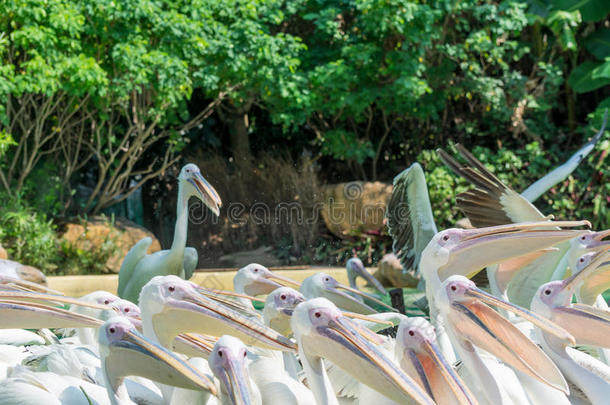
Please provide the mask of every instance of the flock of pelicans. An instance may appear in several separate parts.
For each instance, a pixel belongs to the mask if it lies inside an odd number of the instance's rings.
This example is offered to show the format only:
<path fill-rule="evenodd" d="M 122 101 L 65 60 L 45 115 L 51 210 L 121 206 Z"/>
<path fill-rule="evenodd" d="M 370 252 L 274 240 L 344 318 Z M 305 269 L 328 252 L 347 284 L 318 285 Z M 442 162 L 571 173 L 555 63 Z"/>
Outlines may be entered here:
<path fill-rule="evenodd" d="M 422 169 L 417 163 L 396 177 L 387 215 L 388 230 L 394 241 L 393 249 L 407 271 L 416 271 L 423 281 L 430 311 L 429 319 L 402 315 L 373 296 L 356 289 L 355 277 L 364 277 L 383 295 L 385 290 L 355 257 L 346 263 L 350 287 L 321 272 L 299 283 L 254 263 L 239 270 L 234 277 L 234 292 L 210 290 L 188 281 L 197 263 L 196 250 L 186 248 L 188 199 L 194 195 L 218 215 L 222 200 L 193 164 L 185 165 L 179 176 L 178 212 L 173 245 L 169 250 L 146 255 L 151 239 L 142 239 L 125 257 L 119 276 L 118 297 L 102 290 L 76 299 L 9 275 L 1 276 L 0 305 L 0 404 L 321 404 L 528 404 L 609 403 L 610 393 L 610 310 L 601 295 L 610 285 L 610 231 L 592 232 L 588 221 L 556 221 L 541 214 L 530 201 L 567 176 L 593 148 L 603 130 L 561 166 L 520 195 L 506 186 L 462 147 L 457 148 L 468 164 L 462 165 L 442 150 L 440 156 L 451 169 L 471 182 L 474 188 L 460 195 L 457 203 L 474 227 L 436 231 Z M 490 288 L 479 289 L 470 278 L 485 268 Z M 376 332 L 397 325 L 395 339 Z"/>

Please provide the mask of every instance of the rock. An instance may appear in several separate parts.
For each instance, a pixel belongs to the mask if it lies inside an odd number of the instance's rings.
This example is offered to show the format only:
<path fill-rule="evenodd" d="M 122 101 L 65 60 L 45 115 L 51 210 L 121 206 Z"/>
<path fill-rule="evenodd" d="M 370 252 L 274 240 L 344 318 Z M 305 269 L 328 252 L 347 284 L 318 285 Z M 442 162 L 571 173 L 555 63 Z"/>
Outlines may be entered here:
<path fill-rule="evenodd" d="M 116 219 L 114 227 L 107 218 L 101 217 L 97 217 L 80 223 L 65 223 L 65 229 L 60 240 L 70 243 L 78 249 L 88 250 L 93 249 L 100 249 L 106 242 L 111 241 L 116 245 L 116 249 L 106 262 L 105 267 L 108 272 L 118 273 L 123 259 L 131 247 L 144 237 L 151 237 L 153 241 L 147 253 L 152 253 L 161 249 L 160 243 L 153 233 L 142 227 L 126 219 Z"/>
<path fill-rule="evenodd" d="M 47 286 L 47 282 L 46 277 L 43 272 L 38 269 L 34 267 L 22 264 L 18 262 L 4 259 L 0 259 L 0 275 L 14 278 L 18 278 L 27 281 Z"/>
<path fill-rule="evenodd" d="M 394 287 L 417 287 L 419 281 L 419 277 L 416 277 L 412 271 L 403 272 L 402 266 L 398 258 L 392 253 L 388 253 L 379 261 L 377 270 L 374 276 L 384 285 L 390 285 Z"/>
<path fill-rule="evenodd" d="M 384 227 L 384 219 L 386 207 L 392 192 L 392 185 L 380 182 L 350 182 L 326 186 L 323 191 L 323 201 L 322 216 L 327 227 L 332 233 L 341 238 L 345 238 L 357 232 L 368 233 L 380 233 Z"/>
<path fill-rule="evenodd" d="M 1 244 L 0 245 L 0 259 L 8 259 L 8 256 L 7 251 L 3 248 Z"/>
<path fill-rule="evenodd" d="M 226 266 L 240 268 L 252 263 L 258 263 L 267 267 L 280 266 L 281 264 L 280 260 L 273 254 L 273 248 L 268 246 L 263 246 L 257 249 L 249 251 L 244 251 L 233 253 L 220 257 L 220 261 Z"/>

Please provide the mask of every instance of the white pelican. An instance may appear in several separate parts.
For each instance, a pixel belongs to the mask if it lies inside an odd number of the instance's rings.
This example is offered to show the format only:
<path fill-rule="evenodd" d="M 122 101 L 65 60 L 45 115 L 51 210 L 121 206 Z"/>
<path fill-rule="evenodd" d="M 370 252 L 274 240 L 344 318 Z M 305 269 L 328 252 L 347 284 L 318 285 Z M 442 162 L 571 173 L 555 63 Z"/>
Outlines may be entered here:
<path fill-rule="evenodd" d="M 453 343 L 456 351 L 473 380 L 470 386 L 476 389 L 481 399 L 491 404 L 511 403 L 513 401 L 518 404 L 527 403 L 526 393 L 509 369 L 502 367 L 493 359 L 481 356 L 476 348 L 480 348 L 496 356 L 509 366 L 525 375 L 538 380 L 551 387 L 567 394 L 569 390 L 567 384 L 559 370 L 540 348 L 511 323 L 485 304 L 492 305 L 510 311 L 534 324 L 560 340 L 573 343 L 574 339 L 568 332 L 537 314 L 516 306 L 493 296 L 478 289 L 473 282 L 462 276 L 455 275 L 446 279 L 438 289 L 436 300 L 440 313 L 445 321 L 445 328 Z"/>
<path fill-rule="evenodd" d="M 192 283 L 172 275 L 167 276 L 157 276 L 150 280 L 141 291 L 139 303 L 142 319 L 144 334 L 166 347 L 170 348 L 175 337 L 182 333 L 198 333 L 215 336 L 229 334 L 241 339 L 249 344 L 269 349 L 294 351 L 295 347 L 293 342 L 255 319 L 249 318 L 219 302 L 200 293 L 199 288 Z"/>
<path fill-rule="evenodd" d="M 462 165 L 456 161 L 448 154 L 442 150 L 437 150 L 440 157 L 450 169 L 473 184 L 474 188 L 458 195 L 456 200 L 459 208 L 468 218 L 474 227 L 482 227 L 524 222 L 549 220 L 529 201 L 506 185 L 492 173 L 466 149 L 459 144 L 455 147 L 469 165 Z M 487 275 L 494 293 L 509 297 L 512 302 L 522 306 L 528 306 L 539 285 L 556 278 L 561 278 L 567 265 L 567 254 L 571 245 L 567 242 L 558 244 L 554 250 L 534 252 L 527 257 L 518 258 L 513 262 L 498 266 L 491 266 L 487 268 Z"/>
<path fill-rule="evenodd" d="M 361 260 L 357 256 L 349 259 L 346 263 L 346 268 L 349 285 L 352 289 L 357 289 L 356 281 L 357 277 L 361 277 L 364 279 L 379 291 L 383 296 L 387 293 L 385 289 L 381 284 L 364 266 Z"/>
<path fill-rule="evenodd" d="M 263 405 L 262 398 L 257 386 L 250 378 L 246 361 L 248 353 L 245 345 L 238 339 L 232 336 L 226 335 L 220 338 L 217 342 L 208 361 L 211 369 L 220 382 L 220 404 L 225 405 Z M 285 404 L 287 402 L 272 402 L 279 403 Z"/>
<path fill-rule="evenodd" d="M 563 281 L 552 281 L 541 286 L 532 301 L 531 309 L 560 325 L 573 334 L 576 344 L 592 346 L 603 348 L 610 348 L 610 312 L 584 304 L 571 304 L 571 299 L 577 285 L 597 270 L 597 266 L 594 264 Z M 571 348 L 569 343 L 558 339 L 544 331 L 537 330 L 541 346 L 554 361 L 568 379 L 579 387 L 594 405 L 607 403 L 610 396 L 610 367 L 598 360 L 580 351 Z"/>
<path fill-rule="evenodd" d="M 428 321 L 421 317 L 408 318 L 404 317 L 399 326 L 395 341 L 389 343 L 394 345 L 393 349 L 396 361 L 405 372 L 419 383 L 438 404 L 453 404 L 472 405 L 479 403 L 451 366 L 444 358 L 436 345 L 436 337 L 434 328 Z M 377 405 L 396 405 L 399 404 L 387 398 L 381 398 L 379 394 L 366 386 L 362 384 L 359 388 L 359 403 L 373 403 Z"/>
<path fill-rule="evenodd" d="M 319 404 L 337 405 L 338 401 L 329 380 L 322 359 L 328 359 L 356 379 L 395 401 L 402 403 L 434 404 L 432 398 L 413 379 L 409 377 L 385 355 L 381 353 L 369 339 L 378 344 L 382 341 L 380 337 L 346 318 L 333 303 L 324 298 L 314 298 L 298 305 L 294 311 L 291 323 L 293 331 L 298 343 L 299 356 L 307 376 L 308 384 Z"/>
<path fill-rule="evenodd" d="M 340 308 L 348 311 L 366 314 L 372 314 L 378 312 L 352 296 L 340 290 L 343 290 L 364 298 L 386 308 L 392 312 L 397 310 L 370 295 L 353 288 L 344 285 L 340 283 L 330 275 L 323 273 L 317 273 L 303 280 L 299 291 L 307 298 L 324 297 L 333 302 Z"/>
<path fill-rule="evenodd" d="M 123 405 L 131 402 L 123 382 L 125 376 L 141 376 L 156 381 L 160 383 L 187 389 L 201 389 L 216 395 L 216 388 L 213 382 L 206 376 L 200 373 L 166 349 L 158 345 L 141 335 L 129 321 L 121 317 L 109 319 L 102 327 L 99 336 L 99 343 L 106 388 L 111 401 L 112 405 Z"/>
<path fill-rule="evenodd" d="M 439 316 L 435 301 L 435 296 L 443 280 L 454 274 L 459 274 L 463 276 L 471 276 L 485 267 L 549 247 L 580 235 L 586 231 L 558 229 L 540 230 L 540 227 L 549 226 L 548 222 L 531 222 L 474 229 L 449 229 L 439 232 L 431 241 L 422 253 L 420 264 L 420 271 L 426 283 L 426 296 L 429 302 L 431 323 L 435 326 L 438 340 L 444 355 L 450 363 L 455 362 L 455 356 L 451 345 L 443 329 L 443 319 Z M 564 227 L 589 225 L 588 221 L 556 221 L 549 224 Z"/>
<path fill-rule="evenodd" d="M 178 178 L 178 191 L 177 216 L 173 242 L 171 249 L 159 251 L 149 255 L 145 254 L 152 242 L 151 238 L 144 238 L 131 248 L 124 259 L 119 273 L 118 294 L 121 298 L 127 299 L 133 302 L 137 302 L 140 291 L 145 284 L 155 276 L 173 274 L 185 278 L 185 248 L 187 236 L 188 216 L 188 201 L 191 196 L 199 198 L 215 215 L 219 215 L 219 209 L 222 204 L 216 191 L 201 174 L 199 168 L 193 164 L 187 164 L 182 169 Z M 189 258 L 187 268 L 192 273 L 192 258 Z"/>
<path fill-rule="evenodd" d="M 271 271 L 266 267 L 256 263 L 251 263 L 237 271 L 233 279 L 234 291 L 241 294 L 246 294 L 252 296 L 263 295 L 271 293 L 275 289 L 284 285 L 291 286 L 295 288 L 299 288 L 301 284 L 287 277 L 282 276 Z"/>

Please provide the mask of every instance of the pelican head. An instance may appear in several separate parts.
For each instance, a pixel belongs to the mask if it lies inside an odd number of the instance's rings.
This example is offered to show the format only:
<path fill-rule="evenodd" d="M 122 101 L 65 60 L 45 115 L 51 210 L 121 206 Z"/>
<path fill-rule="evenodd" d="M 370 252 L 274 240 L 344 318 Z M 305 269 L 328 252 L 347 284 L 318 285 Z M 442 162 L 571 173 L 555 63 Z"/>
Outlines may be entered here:
<path fill-rule="evenodd" d="M 582 265 L 582 269 L 566 279 L 549 282 L 540 286 L 532 300 L 531 309 L 564 328 L 573 335 L 577 344 L 605 347 L 609 347 L 610 343 L 607 338 L 610 333 L 610 317 L 608 311 L 584 304 L 571 304 L 572 297 L 576 288 L 580 288 L 593 291 L 590 295 L 596 295 L 607 288 L 610 281 L 608 276 L 610 252 L 600 252 L 586 257 Z"/>
<path fill-rule="evenodd" d="M 197 333 L 215 336 L 230 334 L 246 341 L 250 344 L 276 350 L 290 351 L 295 349 L 294 343 L 270 328 L 200 293 L 197 286 L 192 283 L 173 275 L 155 277 L 145 285 L 140 294 L 139 305 L 142 312 L 143 324 L 143 330 L 147 336 L 155 336 L 162 345 L 168 347 L 179 333 Z"/>
<path fill-rule="evenodd" d="M 441 281 L 456 273 L 465 276 L 471 276 L 483 268 L 528 253 L 543 249 L 578 236 L 587 231 L 579 230 L 551 229 L 553 227 L 566 227 L 591 226 L 588 221 L 548 221 L 544 222 L 532 222 L 473 229 L 460 229 L 454 228 L 441 231 L 434 236 L 422 253 L 422 268 L 438 271 L 438 277 Z M 424 274 L 429 279 L 433 274 Z"/>
<path fill-rule="evenodd" d="M 514 313 L 567 344 L 574 344 L 574 338 L 569 332 L 544 317 L 491 295 L 477 288 L 471 280 L 459 275 L 454 275 L 446 279 L 441 285 L 436 296 L 439 309 L 453 335 L 459 340 L 476 346 L 494 355 L 512 367 L 552 387 L 567 393 L 567 383 L 558 369 L 542 350 L 510 322 L 487 305 L 491 305 Z"/>
<path fill-rule="evenodd" d="M 173 353 L 151 341 L 139 333 L 129 320 L 122 317 L 115 317 L 110 319 L 101 327 L 98 339 L 103 372 L 110 397 L 117 397 L 124 378 L 128 376 L 141 376 L 165 384 L 188 389 L 203 390 L 216 394 L 215 384 L 209 378 L 193 369 L 190 365 L 177 357 Z"/>
<path fill-rule="evenodd" d="M 610 230 L 604 230 L 606 231 L 594 232 L 588 232 L 577 237 L 570 241 L 570 248 L 567 254 L 568 260 L 568 264 L 572 269 L 577 265 L 576 260 L 580 258 L 584 254 L 588 252 L 591 253 L 604 251 L 610 249 L 610 240 L 605 240 L 606 237 L 610 236 Z"/>
<path fill-rule="evenodd" d="M 341 290 L 344 290 L 372 301 L 379 305 L 383 306 L 391 311 L 396 311 L 395 309 L 379 300 L 356 289 L 343 285 L 331 276 L 325 273 L 317 273 L 303 280 L 300 290 L 306 298 L 324 297 L 328 299 L 344 310 L 366 314 L 376 313 L 377 311 Z"/>
<path fill-rule="evenodd" d="M 280 287 L 269 294 L 266 299 L 263 311 L 263 318 L 266 325 L 286 336 L 292 335 L 292 331 L 290 325 L 290 320 L 294 310 L 298 304 L 305 301 L 305 297 L 300 292 L 288 287 Z"/>
<path fill-rule="evenodd" d="M 110 305 L 116 312 L 124 317 L 130 321 L 136 328 L 141 330 L 142 327 L 141 312 L 139 307 L 130 301 L 122 299 L 118 299 Z"/>
<path fill-rule="evenodd" d="M 350 281 L 350 285 L 355 288 L 356 286 L 355 280 L 359 276 L 361 277 L 374 286 L 381 294 L 385 295 L 387 292 L 381 284 L 372 274 L 368 272 L 360 259 L 356 257 L 354 257 L 347 260 L 346 267 L 348 278 Z"/>
<path fill-rule="evenodd" d="M 324 298 L 314 298 L 300 304 L 296 307 L 291 321 L 291 325 L 299 345 L 299 352 L 316 398 L 320 403 L 324 403 L 324 393 L 317 376 L 326 375 L 320 358 L 326 358 L 356 379 L 397 402 L 402 403 L 414 401 L 420 404 L 433 404 L 433 401 L 423 388 L 407 375 L 376 346 L 384 341 L 380 337 L 347 318 L 332 302 Z"/>
<path fill-rule="evenodd" d="M 194 196 L 198 197 L 217 217 L 219 214 L 219 210 L 222 205 L 221 199 L 216 191 L 202 175 L 199 168 L 195 164 L 189 163 L 182 168 L 178 178 L 180 184 L 185 190 L 187 197 Z"/>
<path fill-rule="evenodd" d="M 395 353 L 402 368 L 411 376 L 418 380 L 421 386 L 425 388 L 437 403 L 477 404 L 476 400 L 472 394 L 445 359 L 436 344 L 436 334 L 433 326 L 424 317 L 404 318 L 399 326 L 396 338 Z"/>
<path fill-rule="evenodd" d="M 233 279 L 234 286 L 234 290 L 240 292 L 253 296 L 260 295 L 269 294 L 275 289 L 284 286 L 279 282 L 298 288 L 301 284 L 289 278 L 272 272 L 263 265 L 252 263 L 238 270 Z"/>
<path fill-rule="evenodd" d="M 220 338 L 216 343 L 208 361 L 211 369 L 216 377 L 221 383 L 221 388 L 230 398 L 231 404 L 238 405 L 250 405 L 252 402 L 253 391 L 251 385 L 246 362 L 247 356 L 247 349 L 243 342 L 233 336 L 225 335 Z"/>

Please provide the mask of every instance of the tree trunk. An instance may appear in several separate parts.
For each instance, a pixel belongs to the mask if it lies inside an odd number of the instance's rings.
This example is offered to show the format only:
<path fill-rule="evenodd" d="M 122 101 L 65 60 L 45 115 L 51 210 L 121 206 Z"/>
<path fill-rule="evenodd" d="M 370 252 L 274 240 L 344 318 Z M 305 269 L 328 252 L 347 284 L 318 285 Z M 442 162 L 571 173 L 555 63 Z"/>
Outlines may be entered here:
<path fill-rule="evenodd" d="M 229 114 L 227 117 L 227 125 L 229 126 L 230 138 L 232 153 L 236 163 L 239 164 L 249 160 L 251 153 L 249 139 L 249 121 L 247 112 L 239 111 L 235 113 Z"/>

